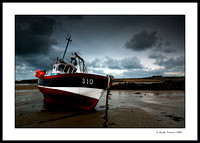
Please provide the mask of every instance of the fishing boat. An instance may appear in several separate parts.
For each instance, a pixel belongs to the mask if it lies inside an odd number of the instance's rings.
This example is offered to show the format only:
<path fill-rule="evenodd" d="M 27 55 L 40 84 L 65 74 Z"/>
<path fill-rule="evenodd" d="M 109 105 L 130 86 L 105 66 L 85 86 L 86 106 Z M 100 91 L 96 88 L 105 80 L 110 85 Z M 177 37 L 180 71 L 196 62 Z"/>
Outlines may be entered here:
<path fill-rule="evenodd" d="M 71 61 L 69 62 L 65 62 L 64 59 L 68 46 L 71 41 L 71 35 L 66 37 L 67 41 L 67 42 L 65 50 L 62 59 L 57 58 L 55 63 L 53 63 L 52 69 L 50 74 L 47 74 L 48 69 L 46 70 L 38 70 L 35 72 L 35 76 L 39 78 L 38 83 L 38 87 L 39 91 L 43 94 L 45 103 L 51 103 L 67 105 L 67 106 L 79 108 L 83 109 L 88 110 L 94 109 L 104 92 L 111 86 L 113 77 L 110 75 L 101 75 L 89 73 L 87 73 L 87 69 L 83 58 L 79 56 L 76 52 L 72 53 Z M 78 73 L 78 66 L 80 70 Z"/>

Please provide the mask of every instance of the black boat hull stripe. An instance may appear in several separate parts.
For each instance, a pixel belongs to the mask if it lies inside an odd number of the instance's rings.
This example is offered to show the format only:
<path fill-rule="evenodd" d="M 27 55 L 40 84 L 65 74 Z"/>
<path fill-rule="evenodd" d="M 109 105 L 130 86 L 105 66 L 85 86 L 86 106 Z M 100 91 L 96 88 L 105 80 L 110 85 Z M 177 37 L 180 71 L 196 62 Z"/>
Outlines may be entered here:
<path fill-rule="evenodd" d="M 38 84 L 39 86 L 56 87 L 80 87 L 91 88 L 106 89 L 108 85 L 108 81 L 107 78 L 98 78 L 98 76 L 96 77 L 83 76 L 84 77 L 78 76 L 60 76 L 62 77 L 50 78 L 39 79 Z"/>

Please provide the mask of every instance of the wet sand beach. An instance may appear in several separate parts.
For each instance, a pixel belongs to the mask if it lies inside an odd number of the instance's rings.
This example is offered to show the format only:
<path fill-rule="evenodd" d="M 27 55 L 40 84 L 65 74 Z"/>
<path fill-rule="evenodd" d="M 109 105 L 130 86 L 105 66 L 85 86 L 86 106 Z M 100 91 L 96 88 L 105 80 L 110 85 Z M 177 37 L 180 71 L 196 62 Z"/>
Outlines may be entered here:
<path fill-rule="evenodd" d="M 37 89 L 37 84 L 16 84 L 15 97 L 15 127 L 18 128 L 85 128 L 105 128 L 105 122 L 108 128 L 185 128 L 185 94 L 183 90 L 167 90 L 163 91 L 159 90 L 154 91 L 150 90 L 111 90 L 111 99 L 109 99 L 108 121 L 106 122 L 104 117 L 105 116 L 106 100 L 106 94 L 105 92 L 96 107 L 94 111 L 85 111 L 77 109 L 73 109 L 68 107 L 58 106 L 50 110 L 43 109 L 43 96 L 41 92 Z"/>

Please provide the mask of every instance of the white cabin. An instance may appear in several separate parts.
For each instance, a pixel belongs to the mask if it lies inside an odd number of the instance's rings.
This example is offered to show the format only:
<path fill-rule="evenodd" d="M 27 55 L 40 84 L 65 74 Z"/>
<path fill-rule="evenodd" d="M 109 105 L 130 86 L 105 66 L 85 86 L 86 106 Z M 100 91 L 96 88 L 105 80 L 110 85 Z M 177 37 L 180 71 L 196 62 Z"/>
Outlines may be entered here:
<path fill-rule="evenodd" d="M 74 73 L 78 70 L 77 69 L 72 63 L 67 63 L 63 61 L 59 60 L 58 59 L 55 65 L 54 64 L 51 74 L 52 75 L 64 74 L 69 73 Z"/>

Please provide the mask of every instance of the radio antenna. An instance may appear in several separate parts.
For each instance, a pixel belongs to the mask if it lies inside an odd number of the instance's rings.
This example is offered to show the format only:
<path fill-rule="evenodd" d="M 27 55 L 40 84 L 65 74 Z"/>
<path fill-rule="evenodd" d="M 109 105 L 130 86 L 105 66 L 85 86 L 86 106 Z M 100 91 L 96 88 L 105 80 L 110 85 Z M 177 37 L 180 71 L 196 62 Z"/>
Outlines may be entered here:
<path fill-rule="evenodd" d="M 63 61 L 68 47 L 69 43 L 72 41 L 71 36 L 72 35 L 68 35 L 66 39 L 68 40 L 67 43 L 63 56 L 62 61 Z"/>
<path fill-rule="evenodd" d="M 70 35 L 71 30 L 73 22 L 73 20 L 70 25 L 69 32 L 68 30 L 68 35 Z"/>
<path fill-rule="evenodd" d="M 67 39 L 67 43 L 63 56 L 62 61 L 63 61 L 68 47 L 69 43 L 72 42 L 71 35 L 70 34 L 73 22 L 72 20 L 68 33 L 68 34 L 66 38 Z"/>

